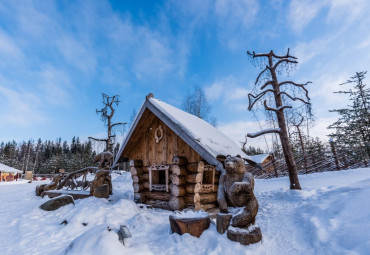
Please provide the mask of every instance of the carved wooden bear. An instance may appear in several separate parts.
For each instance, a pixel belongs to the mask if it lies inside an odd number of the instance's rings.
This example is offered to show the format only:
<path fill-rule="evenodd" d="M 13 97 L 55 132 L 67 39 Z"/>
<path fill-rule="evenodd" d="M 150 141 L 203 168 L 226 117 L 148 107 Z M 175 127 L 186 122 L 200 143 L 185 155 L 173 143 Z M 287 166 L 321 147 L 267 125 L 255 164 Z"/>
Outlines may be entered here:
<path fill-rule="evenodd" d="M 221 213 L 228 213 L 228 206 L 233 207 L 244 207 L 241 212 L 233 216 L 231 220 L 231 224 L 233 227 L 246 228 L 255 223 L 255 218 L 258 211 L 258 202 L 253 192 L 254 186 L 254 179 L 252 174 L 246 171 L 245 165 L 243 159 L 236 157 L 228 157 L 225 162 L 226 171 L 221 174 L 219 181 L 218 194 L 217 198 Z"/>
<path fill-rule="evenodd" d="M 104 164 L 107 163 L 108 163 L 109 167 L 111 165 L 113 158 L 113 154 L 111 152 L 107 151 L 106 152 L 102 152 L 96 155 L 94 159 L 94 163 L 99 162 L 99 169 L 104 168 Z"/>

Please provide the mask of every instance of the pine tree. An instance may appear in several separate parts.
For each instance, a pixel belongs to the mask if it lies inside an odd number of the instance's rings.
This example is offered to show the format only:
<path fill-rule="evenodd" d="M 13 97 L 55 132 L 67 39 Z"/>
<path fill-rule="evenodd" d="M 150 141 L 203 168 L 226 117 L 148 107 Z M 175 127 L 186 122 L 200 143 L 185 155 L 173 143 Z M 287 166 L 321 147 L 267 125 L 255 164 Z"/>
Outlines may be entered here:
<path fill-rule="evenodd" d="M 350 84 L 354 86 L 350 89 L 345 91 L 339 91 L 333 93 L 347 94 L 351 103 L 347 108 L 335 109 L 329 111 L 339 113 L 339 119 L 327 128 L 335 129 L 335 133 L 330 134 L 330 137 L 335 141 L 337 148 L 342 152 L 346 153 L 363 160 L 366 162 L 370 157 L 370 89 L 362 82 L 366 77 L 366 72 L 358 72 L 348 80 L 349 81 L 339 85 L 346 85 Z"/>

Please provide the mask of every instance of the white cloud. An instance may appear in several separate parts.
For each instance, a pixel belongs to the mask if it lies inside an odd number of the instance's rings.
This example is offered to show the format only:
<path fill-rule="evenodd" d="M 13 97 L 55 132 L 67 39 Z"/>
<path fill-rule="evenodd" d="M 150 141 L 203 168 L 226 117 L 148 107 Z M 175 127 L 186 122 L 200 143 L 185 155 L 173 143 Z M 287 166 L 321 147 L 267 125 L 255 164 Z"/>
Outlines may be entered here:
<path fill-rule="evenodd" d="M 46 118 L 42 112 L 38 108 L 39 103 L 40 105 L 40 100 L 37 95 L 21 90 L 9 89 L 0 85 L 0 106 L 1 110 L 0 113 L 1 125 L 4 126 L 15 125 L 28 126 L 34 122 L 42 122 L 46 120 Z"/>
<path fill-rule="evenodd" d="M 297 33 L 301 33 L 304 28 L 316 17 L 319 11 L 323 6 L 325 2 L 325 1 L 303 0 L 293 0 L 290 4 L 288 16 L 288 21 L 293 30 Z"/>
<path fill-rule="evenodd" d="M 24 59 L 24 55 L 22 51 L 17 45 L 15 41 L 7 34 L 5 33 L 0 29 L 0 63 L 2 63 L 8 65 L 16 61 L 21 61 Z"/>
<path fill-rule="evenodd" d="M 91 47 L 87 44 L 77 40 L 71 36 L 64 34 L 56 41 L 56 46 L 68 63 L 85 72 L 94 72 L 97 64 L 97 61 L 92 49 L 88 49 Z"/>
<path fill-rule="evenodd" d="M 69 76 L 60 70 L 58 70 L 51 66 L 46 66 L 41 72 L 37 73 L 38 78 L 40 81 L 38 92 L 38 96 L 43 99 L 44 102 L 48 102 L 49 104 L 67 106 L 71 104 L 71 94 L 68 92 L 74 89 L 73 88 Z"/>

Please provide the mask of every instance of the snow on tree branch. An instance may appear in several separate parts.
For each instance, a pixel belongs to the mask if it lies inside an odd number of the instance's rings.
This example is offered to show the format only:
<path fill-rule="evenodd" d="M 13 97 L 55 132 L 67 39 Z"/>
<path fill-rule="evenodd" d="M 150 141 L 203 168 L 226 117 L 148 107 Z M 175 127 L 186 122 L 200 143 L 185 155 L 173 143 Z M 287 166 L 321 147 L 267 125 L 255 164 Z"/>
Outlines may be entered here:
<path fill-rule="evenodd" d="M 268 92 L 274 92 L 274 90 L 273 89 L 269 89 L 264 91 L 263 91 L 259 94 L 255 96 L 253 94 L 249 93 L 248 95 L 249 103 L 248 110 L 250 111 L 255 103 Z M 252 103 L 252 99 L 253 97 L 254 101 Z"/>
<path fill-rule="evenodd" d="M 272 128 L 268 129 L 265 129 L 258 132 L 252 133 L 247 133 L 247 137 L 252 138 L 254 138 L 265 134 L 272 133 L 276 133 L 280 134 L 281 130 L 280 128 Z"/>
<path fill-rule="evenodd" d="M 275 108 L 267 106 L 267 103 L 265 99 L 264 102 L 264 106 L 266 110 L 277 112 L 287 108 L 292 108 L 292 106 L 281 106 L 277 108 Z"/>

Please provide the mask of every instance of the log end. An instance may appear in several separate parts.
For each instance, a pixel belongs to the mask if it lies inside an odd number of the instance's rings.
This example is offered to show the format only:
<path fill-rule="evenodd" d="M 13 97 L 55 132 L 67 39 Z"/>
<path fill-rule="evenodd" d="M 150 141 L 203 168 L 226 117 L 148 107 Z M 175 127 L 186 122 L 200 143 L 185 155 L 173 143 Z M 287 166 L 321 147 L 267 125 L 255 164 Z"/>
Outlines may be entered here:
<path fill-rule="evenodd" d="M 210 224 L 210 218 L 208 214 L 207 215 L 195 217 L 186 218 L 178 217 L 174 215 L 170 215 L 169 218 L 172 233 L 177 233 L 181 235 L 187 233 L 188 233 L 193 236 L 195 236 L 199 238 L 203 231 L 209 228 Z"/>

